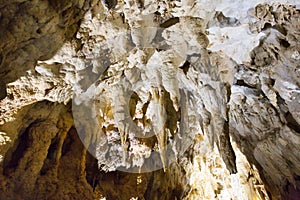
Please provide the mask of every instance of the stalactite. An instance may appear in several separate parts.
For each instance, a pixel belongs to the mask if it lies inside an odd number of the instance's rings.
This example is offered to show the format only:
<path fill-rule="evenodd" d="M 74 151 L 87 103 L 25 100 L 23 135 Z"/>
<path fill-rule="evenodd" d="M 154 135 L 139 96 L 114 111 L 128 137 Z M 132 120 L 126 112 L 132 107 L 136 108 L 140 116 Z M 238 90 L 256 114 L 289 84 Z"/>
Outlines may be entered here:
<path fill-rule="evenodd" d="M 0 1 L 0 24 L 3 30 L 0 34 L 0 142 L 0 199 L 133 199 L 247 199 L 251 198 L 266 199 L 284 199 L 299 196 L 299 132 L 300 128 L 299 95 L 299 2 L 295 0 L 273 2 L 269 0 L 245 1 L 206 1 L 130 0 L 121 1 L 97 0 L 50 1 Z"/>

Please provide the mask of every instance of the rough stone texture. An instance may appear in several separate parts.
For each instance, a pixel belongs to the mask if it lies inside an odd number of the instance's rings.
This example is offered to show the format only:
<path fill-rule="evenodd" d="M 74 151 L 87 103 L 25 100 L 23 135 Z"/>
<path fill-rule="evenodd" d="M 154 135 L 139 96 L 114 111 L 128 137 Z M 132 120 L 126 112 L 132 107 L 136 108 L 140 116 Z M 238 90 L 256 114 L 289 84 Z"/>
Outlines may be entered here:
<path fill-rule="evenodd" d="M 251 63 L 241 66 L 238 70 L 235 82 L 231 89 L 230 111 L 231 123 L 234 135 L 245 154 L 259 169 L 263 176 L 267 185 L 277 199 L 280 193 L 284 193 L 285 186 L 290 184 L 295 187 L 299 187 L 297 181 L 299 178 L 299 156 L 297 152 L 299 151 L 299 117 L 300 111 L 299 102 L 300 98 L 299 89 L 299 79 L 300 81 L 299 67 L 300 61 L 297 57 L 299 50 L 299 35 L 300 31 L 296 24 L 298 24 L 300 15 L 299 11 L 292 7 L 283 7 L 282 5 L 272 6 L 264 4 L 256 7 L 255 12 L 259 21 L 253 24 L 253 30 L 264 30 L 266 35 L 260 45 L 253 50 L 251 54 Z M 274 188 L 274 184 L 280 186 L 279 188 Z"/>
<path fill-rule="evenodd" d="M 1 31 L 0 78 L 0 106 L 0 161 L 1 199 L 212 199 L 298 199 L 300 187 L 300 157 L 299 153 L 300 133 L 300 95 L 299 2 L 258 0 L 252 1 L 184 1 L 144 0 L 104 1 L 20 1 L 0 2 L 0 25 L 7 31 Z M 126 173 L 130 169 L 138 173 Z"/>
<path fill-rule="evenodd" d="M 51 58 L 64 43 L 66 41 L 72 38 L 79 26 L 79 22 L 82 18 L 84 14 L 95 2 L 91 1 L 77 0 L 72 1 L 50 0 L 38 0 L 30 1 L 16 0 L 10 1 L 0 0 L 0 7 L 1 11 L 0 16 L 0 25 L 1 29 L 0 38 L 1 42 L 0 47 L 0 75 L 2 78 L 0 82 L 9 83 L 24 75 L 27 70 L 33 69 L 37 60 L 45 60 Z"/>

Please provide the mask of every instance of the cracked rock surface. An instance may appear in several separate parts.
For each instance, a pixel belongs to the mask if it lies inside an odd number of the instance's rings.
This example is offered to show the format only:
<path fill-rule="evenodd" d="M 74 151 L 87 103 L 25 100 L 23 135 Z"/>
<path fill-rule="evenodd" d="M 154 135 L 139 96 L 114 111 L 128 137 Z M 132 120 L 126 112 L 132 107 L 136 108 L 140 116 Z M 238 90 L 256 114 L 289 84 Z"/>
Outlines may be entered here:
<path fill-rule="evenodd" d="M 298 1 L 271 1 L 267 0 L 243 1 L 207 1 L 203 0 L 189 1 L 141 0 L 109 1 L 105 0 L 43 1 L 19 1 L 0 2 L 0 123 L 0 199 L 211 199 L 296 199 L 300 194 L 300 83 L 300 13 Z"/>

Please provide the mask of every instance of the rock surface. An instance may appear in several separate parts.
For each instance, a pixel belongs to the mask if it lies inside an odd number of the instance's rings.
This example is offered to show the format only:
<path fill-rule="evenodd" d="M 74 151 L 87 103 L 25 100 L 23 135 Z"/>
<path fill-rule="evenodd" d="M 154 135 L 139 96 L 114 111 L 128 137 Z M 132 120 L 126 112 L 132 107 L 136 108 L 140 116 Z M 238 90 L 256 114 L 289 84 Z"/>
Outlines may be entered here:
<path fill-rule="evenodd" d="M 300 194 L 300 146 L 300 78 L 300 13 L 298 1 L 279 1 L 257 0 L 249 2 L 243 1 L 167 1 L 163 0 L 87 1 L 0 1 L 0 23 L 3 30 L 0 34 L 0 106 L 0 199 L 296 199 Z"/>

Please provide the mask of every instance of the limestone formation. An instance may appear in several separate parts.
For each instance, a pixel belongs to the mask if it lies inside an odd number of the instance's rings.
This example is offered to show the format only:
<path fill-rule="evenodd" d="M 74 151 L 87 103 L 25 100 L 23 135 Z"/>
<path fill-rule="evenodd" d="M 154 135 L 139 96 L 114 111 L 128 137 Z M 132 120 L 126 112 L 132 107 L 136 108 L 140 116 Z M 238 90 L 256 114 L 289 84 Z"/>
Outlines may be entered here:
<path fill-rule="evenodd" d="M 58 1 L 53 0 L 15 1 L 0 1 L 0 199 L 196 199 L 297 199 L 300 194 L 300 136 L 300 3 L 296 0 L 211 1 L 199 0 L 173 1 L 161 0 L 86 0 Z"/>

